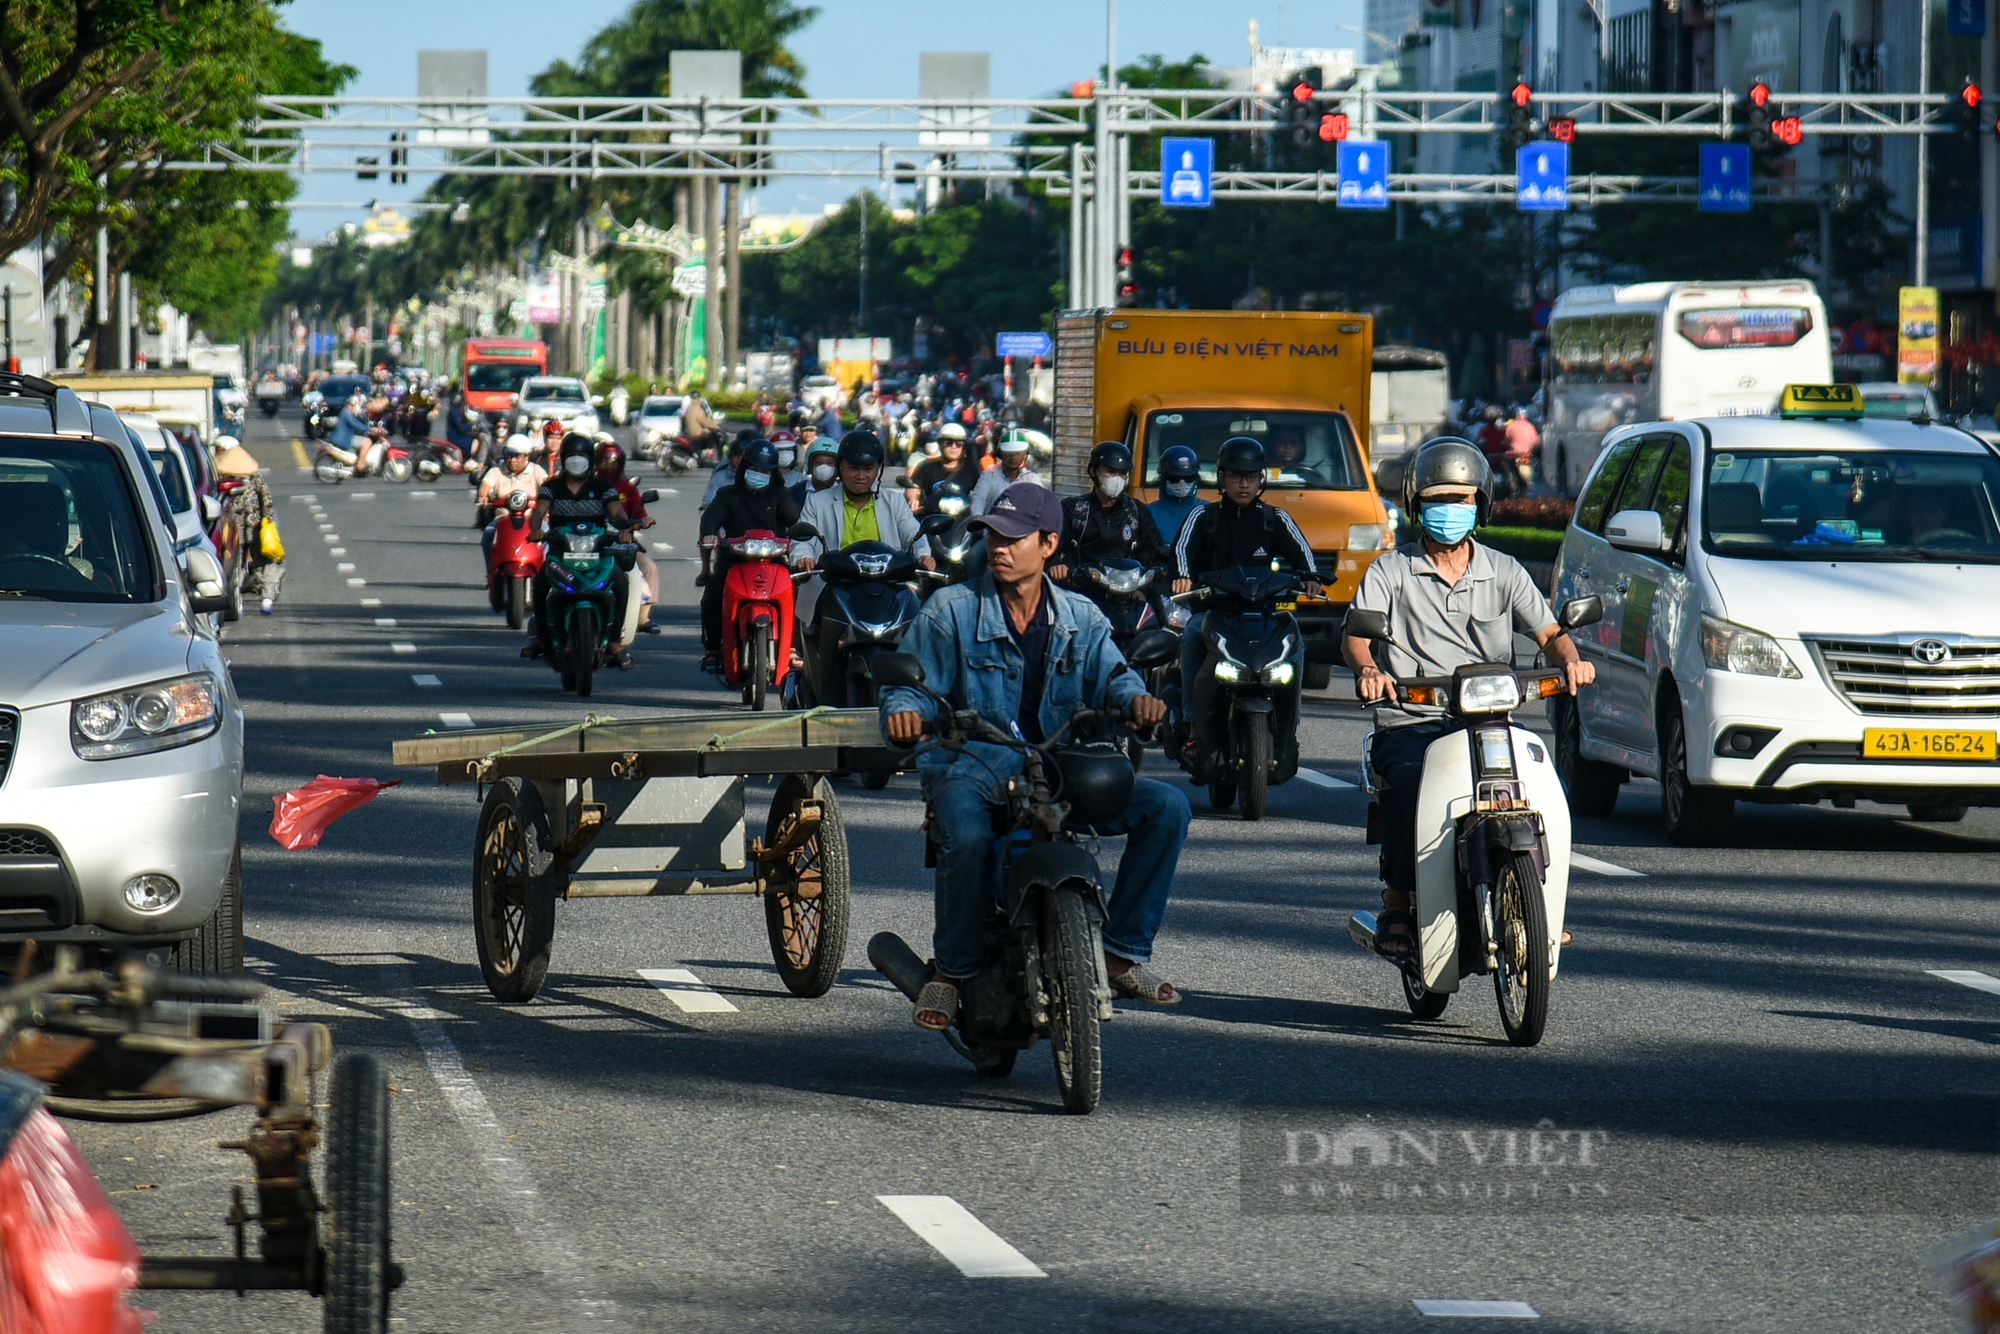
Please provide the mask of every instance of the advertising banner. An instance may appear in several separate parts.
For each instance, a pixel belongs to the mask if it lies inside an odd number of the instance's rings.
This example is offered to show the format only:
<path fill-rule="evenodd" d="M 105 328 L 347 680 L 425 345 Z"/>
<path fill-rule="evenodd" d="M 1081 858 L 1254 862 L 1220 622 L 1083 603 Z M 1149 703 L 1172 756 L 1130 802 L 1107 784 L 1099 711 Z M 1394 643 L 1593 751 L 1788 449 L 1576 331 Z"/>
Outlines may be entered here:
<path fill-rule="evenodd" d="M 1940 359 L 1940 314 L 1938 289 L 1931 287 L 1904 287 L 1899 290 L 1898 313 L 1898 380 L 1903 383 L 1931 385 L 1934 381 Z"/>

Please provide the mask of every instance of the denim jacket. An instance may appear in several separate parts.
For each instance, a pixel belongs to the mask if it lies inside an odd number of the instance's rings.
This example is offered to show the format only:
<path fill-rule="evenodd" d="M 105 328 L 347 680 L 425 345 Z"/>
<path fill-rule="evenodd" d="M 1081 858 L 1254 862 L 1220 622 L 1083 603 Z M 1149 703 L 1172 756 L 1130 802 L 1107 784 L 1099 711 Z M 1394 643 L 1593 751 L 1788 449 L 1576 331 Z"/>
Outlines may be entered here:
<path fill-rule="evenodd" d="M 1023 660 L 1008 627 L 1006 611 L 991 575 L 936 593 L 906 633 L 899 647 L 922 661 L 926 685 L 959 708 L 971 708 L 992 723 L 1010 731 L 1019 711 Z M 1122 709 L 1146 692 L 1141 678 L 1129 667 L 1113 641 L 1108 620 L 1091 602 L 1044 581 L 1044 594 L 1055 610 L 1040 714 L 1044 735 L 1052 736 L 1081 708 L 1110 706 Z M 926 792 L 948 775 L 977 783 L 990 801 L 998 799 L 1000 783 L 1023 768 L 1017 751 L 976 741 L 961 751 L 931 750 L 918 761 Z M 885 693 L 879 705 L 885 737 L 889 715 L 913 711 L 930 720 L 938 711 L 934 701 L 918 691 L 898 687 Z"/>

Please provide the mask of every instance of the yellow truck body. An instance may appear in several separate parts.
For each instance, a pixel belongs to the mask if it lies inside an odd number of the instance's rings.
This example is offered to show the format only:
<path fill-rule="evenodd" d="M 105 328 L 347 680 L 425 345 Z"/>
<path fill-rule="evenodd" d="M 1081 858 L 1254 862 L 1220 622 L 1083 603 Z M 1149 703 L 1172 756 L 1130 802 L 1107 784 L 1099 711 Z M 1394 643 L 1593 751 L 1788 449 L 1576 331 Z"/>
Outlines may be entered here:
<path fill-rule="evenodd" d="M 1338 624 L 1370 563 L 1395 543 L 1393 529 L 1372 478 L 1367 453 L 1373 342 L 1372 318 L 1344 312 L 1193 311 L 1128 308 L 1067 312 L 1057 317 L 1053 484 L 1064 495 L 1087 490 L 1086 463 L 1096 442 L 1122 440 L 1135 454 L 1134 493 L 1149 502 L 1158 497 L 1158 454 L 1175 443 L 1189 443 L 1203 459 L 1202 495 L 1215 499 L 1212 459 L 1222 440 L 1237 434 L 1265 440 L 1274 466 L 1288 449 L 1299 454 L 1297 465 L 1270 469 L 1264 500 L 1289 512 L 1311 543 L 1328 599 L 1300 603 L 1299 616 L 1314 677 L 1325 680 L 1325 664 L 1338 660 Z"/>

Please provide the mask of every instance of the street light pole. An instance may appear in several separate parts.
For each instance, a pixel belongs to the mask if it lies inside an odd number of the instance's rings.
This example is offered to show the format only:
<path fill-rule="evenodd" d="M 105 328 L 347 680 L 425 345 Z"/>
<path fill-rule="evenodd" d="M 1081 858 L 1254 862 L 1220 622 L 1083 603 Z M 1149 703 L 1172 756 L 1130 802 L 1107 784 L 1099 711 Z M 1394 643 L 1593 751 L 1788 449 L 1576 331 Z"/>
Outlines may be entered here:
<path fill-rule="evenodd" d="M 1929 232 L 1929 134 L 1918 134 L 1916 146 L 1916 161 L 1914 286 L 1928 287 Z M 1930 0 L 1919 0 L 1920 36 L 1919 49 L 1918 94 L 1928 94 L 1931 52 L 1931 27 Z M 1927 120 L 1930 108 L 1920 106 L 1920 117 Z"/>

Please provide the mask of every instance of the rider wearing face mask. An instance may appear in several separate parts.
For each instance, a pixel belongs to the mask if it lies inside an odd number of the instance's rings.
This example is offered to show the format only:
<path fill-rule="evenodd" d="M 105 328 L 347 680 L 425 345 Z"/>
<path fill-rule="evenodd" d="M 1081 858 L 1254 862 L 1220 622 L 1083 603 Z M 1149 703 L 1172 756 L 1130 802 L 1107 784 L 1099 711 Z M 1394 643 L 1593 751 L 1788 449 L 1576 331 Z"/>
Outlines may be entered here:
<path fill-rule="evenodd" d="M 990 512 L 1001 494 L 1017 482 L 1027 482 L 1047 488 L 1048 481 L 1029 466 L 1029 441 L 1017 432 L 1010 432 L 998 445 L 998 465 L 988 470 L 980 477 L 971 497 L 971 511 L 974 516 L 982 516 Z"/>
<path fill-rule="evenodd" d="M 728 542 L 757 529 L 783 537 L 799 522 L 800 510 L 778 476 L 777 450 L 770 441 L 759 438 L 750 440 L 743 449 L 741 470 L 733 484 L 722 491 L 701 516 L 701 545 L 715 551 L 714 576 L 705 584 L 701 607 L 704 649 L 703 670 L 713 670 L 718 666 L 724 589 L 728 569 L 740 559 L 728 550 Z"/>
<path fill-rule="evenodd" d="M 921 516 L 931 513 L 930 505 L 939 485 L 947 481 L 958 483 L 969 496 L 977 487 L 983 473 L 977 462 L 968 456 L 967 434 L 963 426 L 949 422 L 940 429 L 935 444 L 937 455 L 919 465 L 910 475 L 911 491 L 919 497 L 914 504 Z"/>
<path fill-rule="evenodd" d="M 806 466 L 804 479 L 794 484 L 790 489 L 791 496 L 802 512 L 807 499 L 812 494 L 829 489 L 838 482 L 838 442 L 814 439 L 805 451 Z"/>
<path fill-rule="evenodd" d="M 838 485 L 809 495 L 801 510 L 802 519 L 819 531 L 821 537 L 798 544 L 793 553 L 795 563 L 808 569 L 824 550 L 838 550 L 862 541 L 878 541 L 918 554 L 925 569 L 935 569 L 927 541 L 919 535 L 917 521 L 900 490 L 879 487 L 884 455 L 879 439 L 870 432 L 855 429 L 841 440 L 838 455 Z"/>
<path fill-rule="evenodd" d="M 621 541 L 630 541 L 633 522 L 614 484 L 595 475 L 594 441 L 579 433 L 563 438 L 556 475 L 542 486 L 530 519 L 530 535 L 533 540 L 544 540 L 550 528 L 579 522 L 600 523 L 619 531 Z M 546 567 L 535 579 L 536 639 L 521 653 L 524 657 L 542 657 L 549 647 L 543 629 L 547 587 Z M 622 669 L 630 669 L 631 657 L 620 648 L 615 650 L 611 660 Z"/>
<path fill-rule="evenodd" d="M 1065 525 L 1059 550 L 1048 574 L 1060 584 L 1067 580 L 1073 567 L 1088 562 L 1117 558 L 1135 559 L 1145 566 L 1164 569 L 1172 563 L 1171 553 L 1147 507 L 1128 492 L 1133 463 L 1131 451 L 1121 442 L 1109 441 L 1096 445 L 1088 460 L 1088 473 L 1093 483 L 1091 492 L 1063 500 Z M 1080 586 L 1078 590 L 1089 596 L 1093 590 Z"/>
<path fill-rule="evenodd" d="M 1176 539 L 1189 518 L 1205 505 L 1199 494 L 1199 458 L 1194 449 L 1185 445 L 1175 445 L 1164 451 L 1159 460 L 1160 496 L 1150 504 L 1149 510 L 1161 534 L 1170 543 Z"/>

